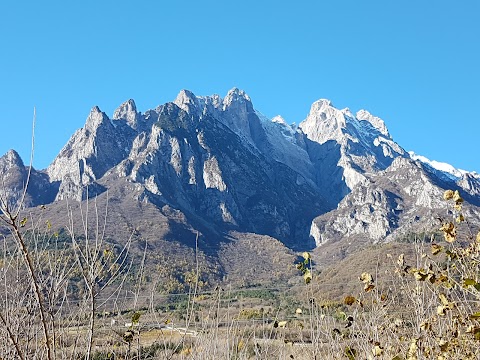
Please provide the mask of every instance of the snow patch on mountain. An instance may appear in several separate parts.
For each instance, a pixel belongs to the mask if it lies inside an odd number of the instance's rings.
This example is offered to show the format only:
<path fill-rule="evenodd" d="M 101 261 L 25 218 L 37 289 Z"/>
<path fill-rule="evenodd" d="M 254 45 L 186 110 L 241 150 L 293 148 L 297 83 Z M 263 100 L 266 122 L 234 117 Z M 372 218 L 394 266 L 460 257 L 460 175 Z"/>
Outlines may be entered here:
<path fill-rule="evenodd" d="M 278 116 L 273 117 L 271 121 L 275 123 L 277 123 L 284 126 L 288 126 L 287 122 L 285 120 L 281 115 L 276 115 Z"/>
<path fill-rule="evenodd" d="M 424 156 L 419 155 L 412 151 L 407 152 L 413 160 L 416 160 L 428 165 L 436 170 L 440 171 L 453 176 L 453 180 L 458 180 L 464 175 L 470 175 L 479 179 L 480 179 L 480 174 L 473 172 L 469 172 L 465 170 L 455 168 L 455 167 L 447 163 L 441 162 L 435 160 L 431 160 Z"/>

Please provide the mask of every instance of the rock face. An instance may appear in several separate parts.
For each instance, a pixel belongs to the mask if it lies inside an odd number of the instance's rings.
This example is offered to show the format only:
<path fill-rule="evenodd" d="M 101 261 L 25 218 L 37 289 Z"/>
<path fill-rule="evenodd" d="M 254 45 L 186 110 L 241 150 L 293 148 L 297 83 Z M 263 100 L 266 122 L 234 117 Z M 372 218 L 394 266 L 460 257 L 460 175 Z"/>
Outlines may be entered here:
<path fill-rule="evenodd" d="M 316 171 L 316 178 L 326 185 L 325 189 L 327 194 L 334 194 L 334 202 L 337 203 L 357 185 L 368 182 L 365 173 L 378 171 L 386 169 L 396 157 L 402 157 L 407 156 L 404 150 L 392 140 L 382 120 L 363 110 L 358 112 L 356 117 L 347 109 L 340 110 L 333 107 L 330 101 L 322 99 L 317 101 L 312 105 L 309 115 L 299 126 L 307 138 L 308 144 L 308 150 Z"/>
<path fill-rule="evenodd" d="M 182 90 L 174 101 L 142 113 L 138 111 L 133 100 L 125 101 L 114 113 L 111 119 L 97 107 L 92 108 L 84 126 L 75 133 L 44 173 L 33 170 L 25 205 L 31 206 L 64 199 L 84 200 L 112 188 L 112 194 L 122 194 L 134 202 L 154 204 L 158 209 L 174 209 L 164 212 L 166 217 L 181 213 L 186 222 L 213 229 L 217 232 L 238 231 L 272 236 L 295 248 L 305 248 L 346 237 L 361 237 L 377 241 L 388 240 L 403 232 L 414 231 L 428 224 L 434 211 L 445 206 L 440 200 L 443 190 L 447 188 L 459 189 L 469 204 L 468 209 L 474 217 L 479 215 L 480 178 L 478 174 L 440 168 L 433 163 L 406 152 L 392 139 L 383 121 L 363 109 L 354 115 L 349 109 L 337 110 L 330 101 L 322 99 L 313 104 L 306 119 L 297 126 L 288 124 L 280 115 L 270 120 L 257 111 L 245 91 L 234 88 L 223 98 L 217 95 L 198 97 L 188 90 Z M 0 171 L 4 178 L 6 196 L 13 204 L 19 202 L 28 171 L 16 152 L 10 151 L 0 159 Z"/>
<path fill-rule="evenodd" d="M 464 208 L 472 224 L 479 225 L 480 213 L 478 197 L 472 197 L 461 185 L 462 179 L 456 182 L 439 177 L 428 165 L 407 158 L 397 157 L 388 168 L 381 172 L 367 174 L 368 181 L 358 185 L 342 200 L 334 211 L 317 217 L 312 223 L 310 235 L 315 239 L 317 247 L 328 241 L 335 240 L 345 236 L 353 237 L 360 236 L 371 239 L 376 242 L 392 240 L 413 233 L 430 232 L 439 226 L 438 218 L 444 218 L 449 211 L 448 204 L 442 199 L 445 189 L 459 190 L 470 203 Z M 473 187 L 478 189 L 478 183 Z"/>
<path fill-rule="evenodd" d="M 59 190 L 55 200 L 70 198 L 83 201 L 87 196 L 94 196 L 105 190 L 97 181 L 110 169 L 115 166 L 128 155 L 135 135 L 137 125 L 134 101 L 128 101 L 115 111 L 116 118 L 112 121 L 96 106 L 91 110 L 84 127 L 75 133 L 47 169 L 47 173 L 51 181 L 59 183 Z"/>
<path fill-rule="evenodd" d="M 226 229 L 234 228 L 272 235 L 291 245 L 301 241 L 308 242 L 308 233 L 304 231 L 316 214 L 326 211 L 327 207 L 315 184 L 305 181 L 301 185 L 296 181 L 302 176 L 289 167 L 265 156 L 255 145 L 252 137 L 245 133 L 240 136 L 228 127 L 228 120 L 220 121 L 213 116 L 222 116 L 225 107 L 218 108 L 210 113 L 201 108 L 193 107 L 191 97 L 183 99 L 182 108 L 172 102 L 156 109 L 157 122 L 149 130 L 141 133 L 134 140 L 129 156 L 111 171 L 106 178 L 126 177 L 129 181 L 144 185 L 146 198 L 160 206 L 167 204 Z M 259 124 L 259 119 L 253 112 L 243 119 L 251 118 Z M 245 106 L 243 98 L 237 100 L 241 102 L 240 106 Z M 232 99 L 228 106 L 237 106 Z"/>
<path fill-rule="evenodd" d="M 21 202 L 24 198 L 23 206 L 30 207 L 39 204 L 49 203 L 53 201 L 55 196 L 55 187 L 50 184 L 48 177 L 45 173 L 39 172 L 32 168 L 29 180 L 29 169 L 24 164 L 18 153 L 13 150 L 9 150 L 4 156 L 0 157 L 0 168 L 1 180 L 0 199 L 11 209 L 15 209 Z M 25 187 L 28 183 L 27 191 L 25 193 Z"/>

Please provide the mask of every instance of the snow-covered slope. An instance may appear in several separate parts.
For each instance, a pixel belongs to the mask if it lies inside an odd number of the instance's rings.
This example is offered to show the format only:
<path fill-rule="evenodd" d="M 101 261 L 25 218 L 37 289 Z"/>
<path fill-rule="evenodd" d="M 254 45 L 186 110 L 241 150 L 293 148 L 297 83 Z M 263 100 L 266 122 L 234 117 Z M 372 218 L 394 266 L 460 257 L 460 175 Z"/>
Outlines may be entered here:
<path fill-rule="evenodd" d="M 425 164 L 426 164 L 434 169 L 438 170 L 447 174 L 451 175 L 453 179 L 459 179 L 468 174 L 473 177 L 480 178 L 480 174 L 477 173 L 455 168 L 455 167 L 447 163 L 441 162 L 435 160 L 431 160 L 424 156 L 416 154 L 412 151 L 409 151 L 409 154 L 412 159 L 420 161 Z"/>
<path fill-rule="evenodd" d="M 453 182 L 467 193 L 475 197 L 480 196 L 480 175 L 476 172 L 471 172 L 464 170 L 455 168 L 455 167 L 447 163 L 431 160 L 423 156 L 416 154 L 410 150 L 409 154 L 411 158 L 423 164 L 428 169 L 442 179 Z"/>

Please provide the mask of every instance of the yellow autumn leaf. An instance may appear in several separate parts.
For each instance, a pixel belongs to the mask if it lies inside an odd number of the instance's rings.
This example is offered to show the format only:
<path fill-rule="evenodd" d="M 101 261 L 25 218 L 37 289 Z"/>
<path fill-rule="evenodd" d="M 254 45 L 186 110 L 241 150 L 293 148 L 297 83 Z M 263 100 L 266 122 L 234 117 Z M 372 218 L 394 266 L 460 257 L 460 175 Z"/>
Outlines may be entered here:
<path fill-rule="evenodd" d="M 453 199 L 456 203 L 457 204 L 459 204 L 463 202 L 464 201 L 462 197 L 460 195 L 458 190 L 457 190 L 454 192 Z"/>
<path fill-rule="evenodd" d="M 432 324 L 429 322 L 425 321 L 421 323 L 420 328 L 425 331 L 431 331 L 432 329 Z"/>
<path fill-rule="evenodd" d="M 426 273 L 424 269 L 417 269 L 413 274 L 416 280 L 419 281 L 425 281 L 427 279 L 428 273 Z"/>
<path fill-rule="evenodd" d="M 302 255 L 302 257 L 306 260 L 307 260 L 311 259 L 311 255 L 307 252 L 303 252 Z"/>
<path fill-rule="evenodd" d="M 287 321 L 282 321 L 278 322 L 278 328 L 285 328 L 287 324 Z"/>
<path fill-rule="evenodd" d="M 445 294 L 441 293 L 438 295 L 442 304 L 442 305 L 447 306 L 449 305 L 449 302 Z"/>
<path fill-rule="evenodd" d="M 438 230 L 445 232 L 450 232 L 454 230 L 455 226 L 452 221 L 447 223 L 444 223 L 440 229 Z"/>
<path fill-rule="evenodd" d="M 354 304 L 356 302 L 356 298 L 353 296 L 346 296 L 344 299 L 344 304 L 349 305 L 349 306 Z"/>
<path fill-rule="evenodd" d="M 409 359 L 416 359 L 416 353 L 418 349 L 418 344 L 417 346 L 418 341 L 419 340 L 415 338 L 411 340 L 409 348 L 407 355 L 408 355 Z"/>
<path fill-rule="evenodd" d="M 446 314 L 447 307 L 443 305 L 439 305 L 437 308 L 437 315 L 441 316 L 445 316 Z"/>
<path fill-rule="evenodd" d="M 307 269 L 304 274 L 303 276 L 304 278 L 305 283 L 308 284 L 310 283 L 312 279 L 312 275 L 310 271 L 310 270 Z"/>
<path fill-rule="evenodd" d="M 437 255 L 439 253 L 443 250 L 443 247 L 439 245 L 434 243 L 434 244 L 431 245 L 431 251 L 433 255 Z"/>
<path fill-rule="evenodd" d="M 443 196 L 444 200 L 449 200 L 453 198 L 454 194 L 453 190 L 447 190 L 445 191 Z"/>
<path fill-rule="evenodd" d="M 383 353 L 383 348 L 379 345 L 375 345 L 373 349 L 372 350 L 374 356 L 377 357 L 382 355 Z"/>
<path fill-rule="evenodd" d="M 373 278 L 372 275 L 366 272 L 363 272 L 359 278 L 359 280 L 366 284 L 371 283 L 373 282 Z"/>

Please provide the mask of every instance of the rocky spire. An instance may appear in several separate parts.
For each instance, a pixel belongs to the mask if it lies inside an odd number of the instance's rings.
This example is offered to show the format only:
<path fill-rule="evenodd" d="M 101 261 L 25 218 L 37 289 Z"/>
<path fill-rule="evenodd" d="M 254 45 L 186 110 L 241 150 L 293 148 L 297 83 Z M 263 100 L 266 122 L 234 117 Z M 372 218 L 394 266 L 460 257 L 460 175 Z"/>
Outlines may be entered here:
<path fill-rule="evenodd" d="M 334 140 L 339 143 L 343 142 L 345 137 L 346 119 L 344 113 L 333 106 L 330 100 L 324 99 L 320 99 L 312 104 L 310 111 L 306 119 L 298 125 L 309 139 L 318 143 L 322 144 L 330 140 Z"/>
<path fill-rule="evenodd" d="M 126 121 L 129 126 L 135 129 L 138 127 L 139 117 L 140 119 L 140 114 L 137 110 L 136 105 L 133 99 L 130 99 L 120 105 L 114 112 L 112 120 L 122 120 Z"/>
<path fill-rule="evenodd" d="M 381 133 L 385 136 L 389 138 L 390 138 L 390 135 L 386 126 L 384 122 L 381 118 L 374 116 L 369 112 L 365 110 L 361 110 L 357 112 L 356 117 L 359 120 L 363 120 L 367 121 L 371 124 Z"/>

